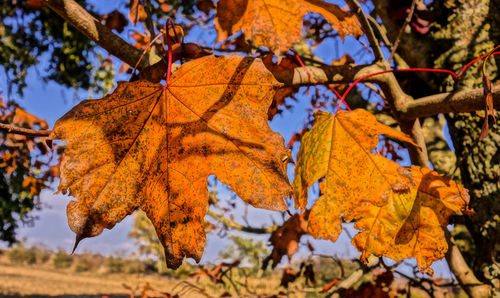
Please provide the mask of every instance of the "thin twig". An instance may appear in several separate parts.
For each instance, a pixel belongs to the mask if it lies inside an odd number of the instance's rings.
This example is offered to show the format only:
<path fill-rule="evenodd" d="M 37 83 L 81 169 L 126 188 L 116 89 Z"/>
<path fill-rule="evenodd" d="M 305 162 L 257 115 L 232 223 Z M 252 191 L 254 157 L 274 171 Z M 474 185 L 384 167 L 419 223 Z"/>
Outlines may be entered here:
<path fill-rule="evenodd" d="M 413 16 L 416 5 L 417 0 L 413 0 L 411 6 L 410 11 L 405 20 L 403 25 L 400 30 L 392 48 L 391 51 L 390 55 L 387 61 L 390 63 L 397 49 L 400 42 L 402 36 L 406 28 L 410 22 Z"/>
<path fill-rule="evenodd" d="M 149 31 L 150 37 L 152 40 L 155 35 L 156 35 L 155 32 L 154 25 L 152 17 L 152 15 L 150 7 L 150 1 L 148 0 L 144 0 L 143 3 L 144 8 L 146 15 L 146 22 L 145 22 L 147 30 Z"/>
<path fill-rule="evenodd" d="M 0 123 L 0 130 L 4 131 L 8 133 L 22 135 L 36 137 L 48 137 L 52 131 L 48 130 L 38 130 L 23 128 L 8 124 Z"/>
<path fill-rule="evenodd" d="M 368 15 L 367 14 L 367 18 L 371 23 L 377 30 L 379 34 L 382 38 L 382 40 L 385 44 L 388 47 L 392 47 L 392 44 L 388 38 L 387 35 L 382 27 L 372 16 Z"/>
<path fill-rule="evenodd" d="M 383 91 L 373 84 L 368 82 L 363 82 L 364 85 L 372 91 L 377 94 L 383 99 L 386 100 L 385 95 L 384 96 Z"/>
<path fill-rule="evenodd" d="M 245 232 L 257 234 L 267 234 L 271 233 L 278 228 L 278 225 L 269 226 L 261 228 L 254 227 L 248 226 L 244 226 L 240 224 L 229 219 L 222 214 L 218 214 L 210 210 L 206 213 L 215 220 L 221 223 L 225 226 L 234 229 L 239 230 Z"/>
<path fill-rule="evenodd" d="M 373 50 L 375 57 L 377 61 L 383 61 L 384 57 L 378 41 L 374 34 L 373 30 L 368 21 L 366 16 L 363 11 L 358 1 L 354 0 L 346 0 L 346 1 L 350 8 L 352 12 L 356 15 L 362 26 L 370 44 Z"/>

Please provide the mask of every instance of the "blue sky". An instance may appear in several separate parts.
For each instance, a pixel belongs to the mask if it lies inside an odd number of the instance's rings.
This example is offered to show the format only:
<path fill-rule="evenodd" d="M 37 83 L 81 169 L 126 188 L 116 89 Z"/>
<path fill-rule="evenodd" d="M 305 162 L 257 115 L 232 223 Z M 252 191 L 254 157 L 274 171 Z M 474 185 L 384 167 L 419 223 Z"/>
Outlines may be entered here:
<path fill-rule="evenodd" d="M 66 196 L 52 194 L 53 190 L 48 189 L 43 191 L 41 195 L 42 209 L 33 213 L 39 217 L 33 227 L 24 226 L 19 231 L 20 238 L 26 238 L 29 244 L 43 244 L 53 249 L 60 248 L 70 251 L 74 242 L 74 234 L 70 231 L 66 221 L 66 204 L 72 199 Z M 72 90 L 63 88 L 52 82 L 43 83 L 34 71 L 30 71 L 28 79 L 29 86 L 25 91 L 25 95 L 21 98 L 14 96 L 15 100 L 30 112 L 48 121 L 50 126 L 60 117 L 79 101 L 87 97 L 87 93 L 82 90 Z M 126 238 L 132 224 L 132 217 L 129 216 L 112 230 L 105 230 L 100 236 L 82 241 L 77 250 L 81 252 L 86 250 L 108 254 L 115 253 L 130 254 L 136 250 L 133 240 Z M 292 110 L 286 111 L 281 115 L 277 116 L 270 124 L 273 130 L 281 132 L 287 142 L 294 132 L 300 131 L 306 120 L 305 110 L 309 107 L 309 99 L 307 95 L 302 95 L 304 89 L 302 89 Z M 340 58 L 344 52 L 359 53 L 355 57 L 357 63 L 371 63 L 372 57 L 363 48 L 361 44 L 349 36 L 344 43 L 333 39 L 327 40 L 319 47 L 314 49 L 315 53 L 325 61 L 329 61 Z M 313 241 L 319 253 L 335 255 L 347 258 L 357 257 L 359 254 L 350 243 L 349 238 L 344 232 L 336 243 L 319 240 Z M 229 240 L 220 238 L 214 235 L 209 235 L 202 262 L 216 262 L 219 251 L 229 244 Z M 280 216 L 274 212 L 257 210 L 250 207 L 249 220 L 257 226 L 271 223 L 271 217 L 280 222 Z M 212 46 L 215 39 L 215 31 L 211 28 L 203 31 L 198 29 L 185 38 L 187 42 L 200 42 Z M 118 8 L 126 15 L 125 5 L 116 8 L 113 1 L 94 1 L 97 10 L 103 14 Z M 445 262 L 441 261 L 432 266 L 439 276 L 449 276 L 449 270 Z M 6 90 L 6 78 L 0 74 L 0 90 Z M 228 191 L 224 190 L 219 193 L 222 198 L 231 196 Z M 124 39 L 130 40 L 127 36 L 129 31 L 125 30 L 121 35 Z M 241 209 L 234 214 L 237 220 L 241 219 Z M 292 178 L 293 165 L 289 165 L 290 178 Z M 259 236 L 258 239 L 266 241 L 269 236 Z M 354 229 L 349 225 L 344 226 L 354 234 Z M 114 64 L 118 70 L 120 63 L 116 58 Z M 128 76 L 118 76 L 117 79 L 128 80 Z M 333 100 L 333 95 L 325 89 L 325 93 Z M 300 254 L 305 255 L 307 251 L 303 246 Z M 337 1 L 332 1 L 341 6 L 345 5 Z M 408 164 L 408 158 L 405 158 L 404 164 Z M 46 66 L 42 64 L 38 69 L 42 69 Z M 296 153 L 298 148 L 294 148 L 294 158 Z M 305 240 L 313 240 L 308 235 Z"/>

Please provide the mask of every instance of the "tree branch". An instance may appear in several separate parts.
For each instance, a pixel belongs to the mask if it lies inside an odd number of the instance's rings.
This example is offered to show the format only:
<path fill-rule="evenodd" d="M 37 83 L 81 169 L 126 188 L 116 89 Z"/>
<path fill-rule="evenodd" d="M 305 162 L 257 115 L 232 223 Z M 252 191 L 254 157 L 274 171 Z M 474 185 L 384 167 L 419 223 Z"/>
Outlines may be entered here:
<path fill-rule="evenodd" d="M 383 61 L 384 58 L 379 42 L 375 36 L 375 35 L 358 1 L 354 0 L 346 0 L 346 2 L 350 8 L 352 12 L 356 15 L 361 24 L 370 44 L 374 52 L 375 57 L 377 61 Z"/>
<path fill-rule="evenodd" d="M 402 117 L 405 119 L 412 119 L 430 116 L 442 113 L 458 112 L 456 113 L 472 112 L 478 110 L 484 109 L 485 103 L 483 88 L 477 88 L 477 89 L 437 94 L 417 99 L 404 107 L 402 111 Z M 496 85 L 492 88 L 494 104 L 496 106 L 500 106 L 500 85 Z"/>
<path fill-rule="evenodd" d="M 142 53 L 142 51 L 134 47 L 115 34 L 108 28 L 103 25 L 95 18 L 86 11 L 86 10 L 73 0 L 41 0 L 49 7 L 77 29 L 100 46 L 116 57 L 130 65 L 135 66 L 139 60 Z M 158 61 L 158 57 L 152 55 L 146 54 L 138 67 L 141 68 L 145 67 Z"/>
<path fill-rule="evenodd" d="M 227 218 L 222 214 L 218 214 L 210 210 L 206 213 L 215 220 L 221 223 L 225 226 L 234 229 L 246 232 L 257 234 L 267 234 L 271 233 L 279 227 L 278 225 L 275 225 L 262 228 L 251 227 L 249 226 L 244 226 Z"/>
<path fill-rule="evenodd" d="M 485 284 L 478 280 L 463 257 L 458 247 L 455 245 L 454 240 L 451 236 L 449 231 L 445 229 L 445 234 L 449 246 L 446 255 L 446 259 L 449 266 L 451 270 L 456 277 L 462 287 L 470 297 L 490 297 L 491 293 L 491 287 L 487 284 Z"/>
<path fill-rule="evenodd" d="M 17 134 L 22 135 L 34 137 L 48 137 L 52 131 L 48 130 L 37 130 L 18 127 L 13 125 L 0 123 L 0 130 L 4 131 L 7 133 Z"/>

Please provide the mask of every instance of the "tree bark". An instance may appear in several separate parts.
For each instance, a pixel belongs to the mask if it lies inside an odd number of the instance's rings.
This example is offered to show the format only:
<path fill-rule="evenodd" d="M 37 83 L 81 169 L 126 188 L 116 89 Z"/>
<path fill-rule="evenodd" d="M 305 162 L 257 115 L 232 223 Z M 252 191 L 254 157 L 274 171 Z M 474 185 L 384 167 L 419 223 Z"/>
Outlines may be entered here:
<path fill-rule="evenodd" d="M 454 94 L 430 96 L 410 103 L 404 113 L 404 117 L 426 116 L 434 114 L 430 111 L 437 107 L 444 112 L 451 113 L 447 117 L 449 130 L 453 140 L 463 184 L 471 191 L 471 206 L 481 213 L 489 213 L 485 216 L 463 217 L 457 220 L 466 220 L 471 235 L 474 235 L 473 248 L 467 252 L 458 242 L 451 240 L 447 258 L 448 264 L 463 288 L 471 297 L 485 297 L 491 295 L 489 282 L 492 278 L 491 269 L 489 279 L 484 275 L 485 269 L 492 265 L 492 248 L 498 240 L 497 233 L 482 235 L 486 232 L 484 224 L 500 212 L 493 204 L 495 198 L 500 197 L 498 191 L 500 176 L 498 149 L 500 139 L 498 129 L 492 128 L 489 137 L 482 142 L 477 142 L 483 121 L 480 117 L 472 115 L 461 115 L 456 113 L 475 109 L 472 98 L 483 95 L 481 89 L 461 91 Z M 446 0 L 433 2 L 433 10 L 435 21 L 435 30 L 425 35 L 414 32 L 404 36 L 404 46 L 398 52 L 411 67 L 424 67 L 443 68 L 458 71 L 469 61 L 491 50 L 495 42 L 499 44 L 498 31 L 498 3 L 494 5 L 495 0 L 482 0 L 464 1 Z M 410 84 L 416 85 L 413 89 L 431 94 L 437 91 L 451 91 L 454 81 L 432 74 L 422 75 L 418 73 L 419 78 L 425 79 L 420 83 L 415 83 L 416 74 Z M 394 36 L 399 31 L 398 22 L 390 18 L 389 12 L 396 5 L 405 5 L 411 1 L 381 0 L 374 0 L 376 10 L 388 30 L 388 36 Z M 479 68 L 480 62 L 474 65 L 458 83 L 459 90 L 481 87 L 481 78 Z M 480 255 L 484 262 L 477 262 Z M 490 79 L 495 79 L 494 75 L 490 73 Z M 498 95 L 495 95 L 496 107 Z M 500 228 L 500 222 L 495 225 Z M 484 250 L 485 245 L 490 248 Z M 488 69 L 494 66 L 489 64 Z"/>
<path fill-rule="evenodd" d="M 470 192 L 471 198 L 470 206 L 475 210 L 476 215 L 465 218 L 465 224 L 472 237 L 473 249 L 464 249 L 466 260 L 479 280 L 487 285 L 500 278 L 500 267 L 495 260 L 500 257 L 500 250 L 498 246 L 500 239 L 500 206 L 497 201 L 500 196 L 500 133 L 498 129 L 498 123 L 491 128 L 486 139 L 479 141 L 479 136 L 485 119 L 475 114 L 449 113 L 447 117 L 448 125 L 457 156 L 462 182 Z M 498 18 L 499 8 L 498 1 L 492 0 L 474 0 L 462 2 L 447 0 L 440 9 L 436 9 L 438 22 L 446 21 L 446 25 L 432 36 L 433 41 L 441 44 L 440 50 L 434 52 L 434 67 L 442 67 L 458 71 L 462 66 L 473 58 L 485 54 L 492 49 L 494 45 L 500 43 L 500 39 L 497 33 L 500 23 Z M 459 83 L 459 88 L 466 89 L 477 87 L 482 87 L 481 68 L 481 63 L 477 63 L 469 69 Z M 489 59 L 486 68 L 488 75 L 493 82 L 498 78 L 497 66 L 494 59 Z M 481 291 L 481 287 L 475 287 L 469 290 L 471 295 L 483 295 L 474 291 Z M 497 120 L 500 115 L 497 111 Z"/>

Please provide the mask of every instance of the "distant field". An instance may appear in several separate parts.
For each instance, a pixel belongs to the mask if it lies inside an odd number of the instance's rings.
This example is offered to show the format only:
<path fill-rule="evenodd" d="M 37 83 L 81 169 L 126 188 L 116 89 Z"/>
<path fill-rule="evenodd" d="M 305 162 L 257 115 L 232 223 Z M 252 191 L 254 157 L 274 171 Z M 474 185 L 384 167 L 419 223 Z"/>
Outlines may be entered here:
<path fill-rule="evenodd" d="M 162 275 L 145 271 L 136 271 L 129 273 L 134 268 L 132 259 L 119 259 L 97 255 L 71 255 L 48 252 L 35 248 L 25 249 L 18 249 L 18 254 L 13 254 L 14 250 L 0 252 L 0 297 L 91 297 L 105 297 L 109 298 L 122 297 L 172 297 L 164 294 L 177 295 L 181 297 L 227 297 L 231 295 L 241 297 L 326 297 L 318 292 L 327 283 L 325 279 L 314 286 L 306 285 L 304 277 L 300 277 L 296 282 L 291 283 L 287 289 L 280 285 L 282 270 L 277 269 L 267 276 L 249 278 L 247 274 L 243 273 L 237 268 L 226 275 L 225 286 L 220 283 L 214 284 L 207 275 L 199 274 L 200 270 L 196 266 L 184 265 L 172 275 Z M 464 293 L 448 287 L 436 288 L 433 297 L 464 297 Z M 405 279 L 398 278 L 392 283 L 391 288 L 406 289 L 408 284 Z M 411 287 L 411 297 L 431 297 L 421 289 Z M 405 293 L 392 292 L 392 297 L 406 297 Z M 198 272 L 198 278 L 188 277 L 188 275 Z M 359 279 L 359 283 L 365 282 L 366 276 Z"/>
<path fill-rule="evenodd" d="M 128 297 L 132 295 L 140 297 L 146 283 L 157 293 L 161 292 L 173 294 L 177 294 L 181 297 L 220 297 L 225 291 L 221 285 L 215 285 L 203 277 L 197 282 L 190 278 L 185 279 L 184 283 L 180 280 L 162 276 L 158 274 L 118 274 L 87 272 L 78 273 L 70 269 L 56 269 L 41 265 L 21 265 L 13 264 L 4 256 L 0 256 L 0 297 L 16 297 L 20 296 L 33 297 L 101 297 L 106 296 L 110 298 L 115 297 Z M 279 278 L 252 280 L 249 284 L 256 293 L 279 294 Z M 204 291 L 205 295 L 193 287 L 186 284 L 186 282 L 197 286 Z M 296 295 L 292 294 L 291 297 L 302 297 L 305 295 Z"/>
<path fill-rule="evenodd" d="M 156 291 L 170 292 L 178 282 L 155 276 L 127 275 L 114 274 L 98 275 L 90 273 L 78 273 L 61 270 L 52 270 L 30 266 L 13 265 L 2 262 L 0 265 L 0 295 L 18 295 L 53 296 L 76 297 L 87 297 L 108 295 L 118 295 L 126 297 L 130 297 L 131 291 L 126 289 L 124 284 L 133 289 L 138 288 L 136 295 L 140 294 L 139 288 L 142 288 L 147 281 Z M 195 292 L 192 297 L 198 296 L 203 297 L 203 295 L 195 295 Z"/>

